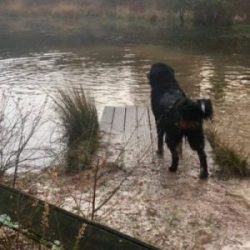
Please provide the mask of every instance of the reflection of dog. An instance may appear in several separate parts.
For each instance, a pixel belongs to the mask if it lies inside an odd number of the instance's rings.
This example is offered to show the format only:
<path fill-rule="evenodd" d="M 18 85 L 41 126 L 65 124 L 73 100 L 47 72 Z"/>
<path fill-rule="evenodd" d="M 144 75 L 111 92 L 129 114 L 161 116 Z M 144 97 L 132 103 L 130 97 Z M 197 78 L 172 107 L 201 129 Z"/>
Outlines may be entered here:
<path fill-rule="evenodd" d="M 158 154 L 163 155 L 163 139 L 165 135 L 165 141 L 172 154 L 172 163 L 169 170 L 173 172 L 177 171 L 179 158 L 177 149 L 179 144 L 182 142 L 182 138 L 186 136 L 191 148 L 197 152 L 200 160 L 200 178 L 207 178 L 208 174 L 206 156 L 204 149 L 204 137 L 202 125 L 202 121 L 205 119 L 211 118 L 213 113 L 211 101 L 208 99 L 202 99 L 195 101 L 190 100 L 186 95 L 177 82 L 174 75 L 174 70 L 168 65 L 162 63 L 152 64 L 152 66 L 148 76 L 151 87 L 151 100 L 152 110 L 156 121 L 158 140 Z"/>

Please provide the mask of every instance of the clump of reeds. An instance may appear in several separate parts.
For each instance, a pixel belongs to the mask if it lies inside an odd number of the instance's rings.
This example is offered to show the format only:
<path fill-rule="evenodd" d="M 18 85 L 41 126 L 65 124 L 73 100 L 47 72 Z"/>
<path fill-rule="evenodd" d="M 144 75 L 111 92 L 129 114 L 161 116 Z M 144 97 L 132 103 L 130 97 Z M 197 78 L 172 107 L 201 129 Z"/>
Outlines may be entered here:
<path fill-rule="evenodd" d="M 99 128 L 97 112 L 94 102 L 90 98 L 86 96 L 84 90 L 81 88 L 73 88 L 70 90 L 58 90 L 58 95 L 55 101 L 57 108 L 58 113 L 60 118 L 67 147 L 66 154 L 66 172 L 73 172 L 81 170 L 87 167 L 90 163 L 92 157 L 98 146 L 98 134 Z"/>
<path fill-rule="evenodd" d="M 240 154 L 240 153 L 235 150 L 227 143 L 222 140 L 222 137 L 218 132 L 214 126 L 210 126 L 212 127 L 207 128 L 206 134 L 209 141 L 213 149 L 214 157 L 215 162 L 219 165 L 218 173 L 220 176 L 228 178 L 233 177 L 246 177 L 250 174 L 248 166 L 248 156 Z"/>

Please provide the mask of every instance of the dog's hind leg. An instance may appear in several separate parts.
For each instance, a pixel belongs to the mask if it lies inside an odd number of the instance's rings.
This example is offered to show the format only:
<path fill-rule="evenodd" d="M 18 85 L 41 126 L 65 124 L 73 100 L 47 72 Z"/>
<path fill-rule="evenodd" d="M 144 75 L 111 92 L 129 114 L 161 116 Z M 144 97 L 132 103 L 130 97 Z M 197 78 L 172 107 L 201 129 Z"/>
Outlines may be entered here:
<path fill-rule="evenodd" d="M 208 169 L 206 155 L 204 148 L 205 148 L 204 138 L 204 134 L 203 133 L 202 128 L 196 130 L 190 131 L 187 134 L 188 141 L 189 143 L 191 148 L 197 152 L 199 158 L 200 164 L 200 178 L 202 179 L 206 179 L 208 176 Z"/>
<path fill-rule="evenodd" d="M 179 159 L 178 148 L 178 147 L 182 140 L 182 136 L 180 135 L 179 135 L 175 137 L 171 137 L 171 139 L 167 134 L 166 137 L 166 143 L 171 153 L 172 159 L 171 166 L 169 167 L 169 171 L 174 172 L 176 172 L 178 168 Z"/>
<path fill-rule="evenodd" d="M 169 166 L 169 171 L 174 172 L 176 172 L 178 168 L 179 159 L 178 150 L 177 152 L 177 147 L 171 147 L 170 149 L 172 156 L 172 162 L 170 168 Z"/>
<path fill-rule="evenodd" d="M 199 157 L 200 165 L 200 178 L 202 179 L 206 179 L 208 176 L 208 169 L 207 165 L 206 152 L 205 154 L 204 148 L 197 151 Z"/>

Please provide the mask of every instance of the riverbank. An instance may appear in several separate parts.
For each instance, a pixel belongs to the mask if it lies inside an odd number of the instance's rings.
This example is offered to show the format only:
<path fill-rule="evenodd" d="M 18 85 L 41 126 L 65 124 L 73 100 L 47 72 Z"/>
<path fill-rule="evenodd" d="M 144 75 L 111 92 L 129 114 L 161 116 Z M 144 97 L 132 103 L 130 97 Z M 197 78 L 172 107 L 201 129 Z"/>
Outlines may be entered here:
<path fill-rule="evenodd" d="M 189 148 L 185 146 L 179 171 L 175 174 L 169 173 L 167 169 L 170 155 L 166 151 L 164 160 L 155 158 L 155 162 L 144 162 L 136 166 L 133 172 L 113 195 L 111 199 L 107 199 L 127 174 L 125 166 L 121 167 L 107 164 L 100 169 L 100 177 L 96 186 L 95 206 L 104 205 L 95 212 L 95 221 L 103 223 L 125 233 L 154 245 L 164 250 L 189 249 L 205 250 L 214 249 L 248 250 L 250 245 L 249 239 L 250 235 L 248 231 L 250 202 L 248 197 L 250 192 L 249 181 L 242 181 L 236 180 L 226 181 L 218 180 L 215 173 L 217 167 L 212 160 L 210 148 L 207 143 L 207 147 L 211 177 L 206 181 L 200 181 L 197 175 L 197 168 L 198 160 Z M 93 201 L 93 181 L 95 177 L 95 169 L 89 169 L 74 176 L 65 176 L 60 172 L 60 168 L 50 168 L 39 174 L 33 174 L 20 177 L 17 184 L 19 188 L 33 195 L 87 218 L 91 218 Z"/>
<path fill-rule="evenodd" d="M 2 15 L 0 18 L 1 37 L 0 44 L 0 49 L 20 48 L 24 48 L 31 43 L 36 47 L 52 46 L 57 47 L 73 46 L 78 47 L 84 44 L 102 43 L 105 44 L 122 44 L 141 43 L 141 41 L 147 44 L 152 44 L 167 45 L 198 50 L 205 53 L 209 52 L 232 53 L 245 53 L 250 50 L 250 32 L 249 25 L 235 25 L 227 27 L 195 27 L 191 25 L 187 25 L 183 27 L 165 19 L 154 23 L 144 19 L 136 18 L 129 19 L 106 17 L 82 17 L 74 19 L 70 19 L 57 17 L 44 17 L 40 16 L 36 17 L 28 16 L 27 17 L 19 16 L 14 18 L 8 15 Z"/>
<path fill-rule="evenodd" d="M 0 12 L 7 14 L 11 16 L 43 16 L 52 17 L 73 18 L 77 18 L 83 16 L 89 17 L 94 16 L 104 17 L 109 16 L 114 17 L 127 18 L 140 17 L 151 21 L 155 21 L 166 18 L 169 14 L 169 10 L 162 11 L 162 6 L 161 1 L 134 2 L 128 1 L 112 2 L 114 1 L 102 1 L 98 0 L 92 1 L 59 1 L 29 1 L 29 2 L 25 1 L 6 1 L 0 4 L 1 10 Z"/>

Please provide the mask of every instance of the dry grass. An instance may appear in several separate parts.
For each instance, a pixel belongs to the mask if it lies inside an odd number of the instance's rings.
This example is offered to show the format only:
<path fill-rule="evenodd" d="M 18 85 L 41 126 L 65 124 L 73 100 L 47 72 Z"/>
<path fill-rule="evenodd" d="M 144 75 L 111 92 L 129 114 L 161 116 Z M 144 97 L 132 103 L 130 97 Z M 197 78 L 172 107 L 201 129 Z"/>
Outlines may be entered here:
<path fill-rule="evenodd" d="M 43 3 L 32 3 L 28 4 L 25 0 L 14 0 L 12 1 L 6 1 L 0 5 L 0 9 L 2 13 L 6 13 L 12 15 L 22 15 L 29 16 L 38 15 L 67 17 L 72 18 L 84 16 L 113 16 L 121 18 L 143 18 L 149 20 L 151 20 L 153 16 L 154 20 L 162 19 L 166 17 L 166 11 L 162 12 L 158 5 L 153 3 L 149 4 L 136 2 L 128 3 L 111 4 L 110 2 L 100 1 L 86 1 L 88 0 L 67 2 L 63 1 L 62 2 L 58 1 L 48 3 L 47 1 Z"/>
<path fill-rule="evenodd" d="M 78 4 L 74 3 L 70 3 L 61 2 L 63 3 L 54 4 L 50 10 L 52 16 L 62 16 L 73 17 L 80 16 L 82 14 L 83 10 Z"/>
<path fill-rule="evenodd" d="M 213 149 L 214 157 L 215 162 L 219 165 L 218 173 L 220 176 L 228 178 L 233 177 L 245 177 L 249 176 L 250 173 L 248 163 L 248 156 L 236 151 L 229 143 L 223 141 L 223 134 L 219 133 L 215 126 L 211 126 L 206 130 L 208 139 L 210 142 Z"/>
<path fill-rule="evenodd" d="M 1 7 L 1 11 L 8 14 L 13 15 L 43 15 L 71 17 L 79 16 L 82 14 L 84 9 L 79 4 L 75 3 L 58 2 L 47 4 L 49 3 L 37 4 L 28 4 L 23 1 L 8 1 L 5 3 L 0 5 Z"/>
<path fill-rule="evenodd" d="M 3 12 L 5 12 L 9 14 L 23 14 L 27 12 L 27 10 L 26 6 L 23 2 L 19 1 L 15 1 L 11 2 L 9 1 L 3 4 L 1 4 L 2 13 Z"/>
<path fill-rule="evenodd" d="M 78 89 L 72 89 L 68 91 L 64 90 L 58 90 L 58 95 L 55 101 L 56 106 L 59 117 L 61 121 L 62 129 L 64 136 L 66 140 L 67 150 L 66 157 L 67 161 L 66 170 L 68 172 L 73 172 L 81 170 L 87 167 L 91 160 L 92 156 L 98 147 L 99 126 L 98 122 L 97 111 L 94 102 L 90 98 L 86 96 L 84 91 L 81 87 Z"/>

